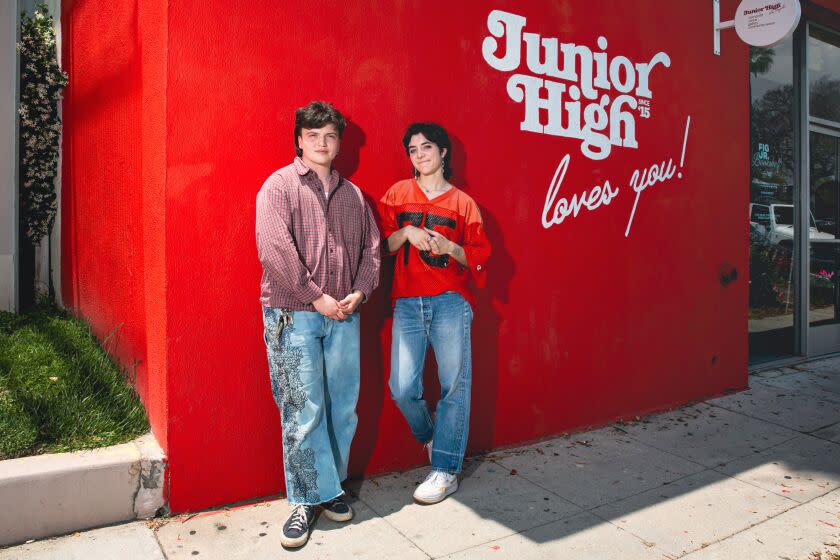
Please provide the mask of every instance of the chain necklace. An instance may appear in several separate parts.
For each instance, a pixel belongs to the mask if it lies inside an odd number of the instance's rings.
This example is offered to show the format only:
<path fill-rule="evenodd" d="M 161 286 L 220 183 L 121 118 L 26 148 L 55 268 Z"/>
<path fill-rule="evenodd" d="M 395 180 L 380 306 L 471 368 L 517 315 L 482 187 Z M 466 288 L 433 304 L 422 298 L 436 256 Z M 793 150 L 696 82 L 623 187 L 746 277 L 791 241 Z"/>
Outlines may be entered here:
<path fill-rule="evenodd" d="M 446 191 L 450 186 L 447 182 L 435 189 L 425 187 L 418 179 L 416 182 L 420 187 L 423 192 L 428 196 L 430 196 L 436 193 L 441 193 Z"/>

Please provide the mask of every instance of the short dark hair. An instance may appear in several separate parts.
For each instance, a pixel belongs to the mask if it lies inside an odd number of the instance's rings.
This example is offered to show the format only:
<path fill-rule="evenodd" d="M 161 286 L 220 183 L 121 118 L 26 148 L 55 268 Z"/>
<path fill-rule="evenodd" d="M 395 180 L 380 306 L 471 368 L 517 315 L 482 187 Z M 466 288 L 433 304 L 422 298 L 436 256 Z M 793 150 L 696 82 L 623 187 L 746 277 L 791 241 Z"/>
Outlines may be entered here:
<path fill-rule="evenodd" d="M 443 174 L 445 179 L 449 179 L 452 174 L 451 161 L 451 156 L 452 152 L 450 139 L 445 129 L 437 123 L 426 122 L 428 123 L 413 123 L 407 129 L 403 137 L 403 143 L 407 156 L 409 153 L 409 144 L 412 137 L 417 134 L 421 134 L 427 139 L 438 147 L 441 151 L 445 149 L 446 153 L 443 158 Z"/>
<path fill-rule="evenodd" d="M 298 108 L 295 112 L 295 121 L 294 140 L 295 150 L 298 156 L 302 156 L 302 151 L 298 143 L 298 139 L 303 128 L 310 129 L 316 129 L 321 128 L 329 124 L 333 124 L 337 130 L 340 139 L 346 126 L 346 121 L 342 114 L 329 102 L 321 101 L 313 101 L 304 107 Z"/>

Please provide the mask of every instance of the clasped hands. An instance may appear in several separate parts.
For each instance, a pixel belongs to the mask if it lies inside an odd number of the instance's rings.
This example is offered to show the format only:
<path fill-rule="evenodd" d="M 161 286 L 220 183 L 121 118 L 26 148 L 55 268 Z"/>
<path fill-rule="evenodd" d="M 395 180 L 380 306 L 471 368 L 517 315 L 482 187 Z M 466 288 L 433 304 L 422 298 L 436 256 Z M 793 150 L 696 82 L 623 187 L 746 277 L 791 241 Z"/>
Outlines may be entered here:
<path fill-rule="evenodd" d="M 314 301 L 312 303 L 316 310 L 325 317 L 336 320 L 343 320 L 353 314 L 363 299 L 363 295 L 360 291 L 356 290 L 341 300 L 337 300 L 325 293 L 320 297 Z"/>
<path fill-rule="evenodd" d="M 427 228 L 421 228 L 414 226 L 407 226 L 406 235 L 408 240 L 411 245 L 422 251 L 427 251 L 437 255 L 446 255 L 451 254 L 456 244 L 438 232 Z"/>

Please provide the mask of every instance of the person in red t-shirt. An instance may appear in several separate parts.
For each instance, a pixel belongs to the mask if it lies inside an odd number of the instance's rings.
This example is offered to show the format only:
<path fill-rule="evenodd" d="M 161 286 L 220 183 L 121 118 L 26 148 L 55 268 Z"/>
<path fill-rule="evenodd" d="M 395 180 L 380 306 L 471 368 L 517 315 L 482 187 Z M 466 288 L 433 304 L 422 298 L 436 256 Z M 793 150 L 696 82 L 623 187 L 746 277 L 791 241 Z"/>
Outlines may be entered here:
<path fill-rule="evenodd" d="M 451 143 L 445 130 L 435 123 L 414 123 L 407 130 L 402 141 L 414 169 L 414 178 L 397 182 L 382 196 L 381 205 L 386 251 L 397 256 L 392 293 L 394 308 L 393 318 L 390 387 L 393 398 L 405 417 L 415 438 L 426 445 L 432 466 L 431 472 L 414 493 L 414 500 L 426 504 L 437 503 L 456 490 L 468 436 L 471 377 L 471 353 L 470 332 L 473 298 L 468 284 L 470 280 L 483 287 L 490 246 L 483 229 L 480 212 L 472 198 L 451 184 Z M 429 343 L 435 352 L 441 389 L 441 396 L 433 418 L 424 397 L 422 371 Z"/>

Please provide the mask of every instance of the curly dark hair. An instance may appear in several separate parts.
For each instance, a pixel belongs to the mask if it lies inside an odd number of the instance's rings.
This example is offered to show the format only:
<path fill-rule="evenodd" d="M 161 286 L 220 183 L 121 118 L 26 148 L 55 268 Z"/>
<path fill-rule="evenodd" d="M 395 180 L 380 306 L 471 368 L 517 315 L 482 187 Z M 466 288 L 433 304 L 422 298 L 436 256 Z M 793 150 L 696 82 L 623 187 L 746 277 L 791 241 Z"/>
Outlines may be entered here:
<path fill-rule="evenodd" d="M 417 134 L 421 134 L 427 139 L 438 147 L 441 151 L 445 149 L 446 153 L 443 158 L 443 175 L 445 179 L 449 179 L 452 175 L 451 160 L 451 143 L 448 135 L 445 129 L 438 124 L 429 122 L 427 123 L 413 123 L 407 129 L 402 140 L 407 156 L 409 153 L 409 143 L 412 137 Z"/>
<path fill-rule="evenodd" d="M 298 156 L 302 156 L 302 151 L 299 145 L 298 141 L 302 128 L 311 129 L 316 129 L 324 127 L 328 124 L 333 124 L 336 128 L 340 139 L 346 126 L 346 121 L 342 114 L 330 102 L 320 101 L 313 101 L 304 107 L 298 108 L 295 112 L 295 121 L 294 138 L 295 150 Z"/>

